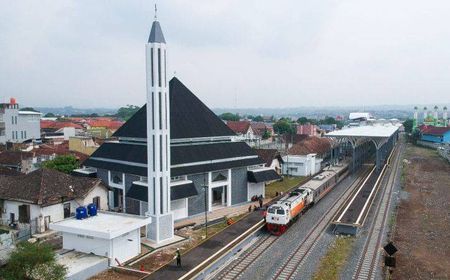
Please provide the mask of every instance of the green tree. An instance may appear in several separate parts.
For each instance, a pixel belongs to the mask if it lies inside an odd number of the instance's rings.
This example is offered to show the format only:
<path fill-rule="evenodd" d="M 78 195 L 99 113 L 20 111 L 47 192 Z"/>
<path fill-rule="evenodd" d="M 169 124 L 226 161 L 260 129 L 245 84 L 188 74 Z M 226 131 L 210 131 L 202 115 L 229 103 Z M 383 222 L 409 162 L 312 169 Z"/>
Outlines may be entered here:
<path fill-rule="evenodd" d="M 264 118 L 260 115 L 256 116 L 252 119 L 252 120 L 256 122 L 263 122 L 264 120 Z"/>
<path fill-rule="evenodd" d="M 53 279 L 55 280 L 64 279 L 68 269 L 65 266 L 61 265 L 56 262 L 55 254 L 50 246 L 40 243 L 21 242 L 17 244 L 16 249 L 11 254 L 7 265 L 1 270 L 0 277 L 2 279 L 8 280 L 19 279 L 31 279 L 36 280 Z"/>
<path fill-rule="evenodd" d="M 296 127 L 294 123 L 293 123 L 289 120 L 285 118 L 281 118 L 273 125 L 274 131 L 279 134 L 287 134 L 285 133 L 291 134 L 295 134 L 296 132 Z"/>
<path fill-rule="evenodd" d="M 229 121 L 239 121 L 240 119 L 240 118 L 239 114 L 234 114 L 229 112 L 225 112 L 227 113 L 224 113 L 219 116 L 222 120 Z"/>
<path fill-rule="evenodd" d="M 42 166 L 45 168 L 53 169 L 62 172 L 70 174 L 73 170 L 79 167 L 79 165 L 78 161 L 75 156 L 71 155 L 59 155 L 55 157 L 55 159 L 43 162 Z"/>
<path fill-rule="evenodd" d="M 266 129 L 263 134 L 262 137 L 263 140 L 265 140 L 271 137 L 271 133 Z"/>
<path fill-rule="evenodd" d="M 131 105 L 126 105 L 126 107 L 123 107 L 119 108 L 116 115 L 120 118 L 126 121 L 132 117 L 140 108 L 139 106 Z"/>
<path fill-rule="evenodd" d="M 44 115 L 46 116 L 43 117 L 51 118 L 52 117 L 56 117 L 56 115 L 50 112 Z"/>
<path fill-rule="evenodd" d="M 309 121 L 310 120 L 306 117 L 301 117 L 297 119 L 297 121 L 298 123 L 303 125 L 304 124 L 308 123 Z"/>
<path fill-rule="evenodd" d="M 408 119 L 404 121 L 403 123 L 404 129 L 405 127 L 405 132 L 410 133 L 412 132 L 413 124 L 413 119 Z"/>

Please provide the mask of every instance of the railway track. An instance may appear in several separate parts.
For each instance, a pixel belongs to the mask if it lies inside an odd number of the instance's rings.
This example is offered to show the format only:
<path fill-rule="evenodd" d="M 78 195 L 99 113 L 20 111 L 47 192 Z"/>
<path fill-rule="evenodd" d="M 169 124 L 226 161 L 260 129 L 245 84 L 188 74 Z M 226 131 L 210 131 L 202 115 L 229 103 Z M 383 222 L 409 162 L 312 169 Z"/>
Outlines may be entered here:
<path fill-rule="evenodd" d="M 303 240 L 295 250 L 291 252 L 288 258 L 276 271 L 274 275 L 272 275 L 271 279 L 289 279 L 296 276 L 307 257 L 312 250 L 316 245 L 320 238 L 326 230 L 330 222 L 336 214 L 336 212 L 347 199 L 349 195 L 353 194 L 354 192 L 364 180 L 369 173 L 370 169 L 359 176 L 358 176 L 352 184 L 353 185 L 340 195 L 334 204 L 329 208 L 325 212 L 313 227 L 307 234 Z"/>
<path fill-rule="evenodd" d="M 386 223 L 391 202 L 391 197 L 395 180 L 399 170 L 399 162 L 404 143 L 400 143 L 399 147 L 396 150 L 396 155 L 391 163 L 391 157 L 388 161 L 388 165 L 390 169 L 389 176 L 384 178 L 383 182 L 385 186 L 384 187 L 375 212 L 375 218 L 370 227 L 368 235 L 353 275 L 353 279 L 375 279 L 381 252 L 381 245 L 385 231 Z"/>
<path fill-rule="evenodd" d="M 262 255 L 262 253 L 266 251 L 279 237 L 267 234 L 259 240 L 252 246 L 250 250 L 248 250 L 236 259 L 228 266 L 226 270 L 223 270 L 213 278 L 215 279 L 224 279 L 228 280 L 235 279 L 239 278 L 242 273 L 253 263 Z"/>

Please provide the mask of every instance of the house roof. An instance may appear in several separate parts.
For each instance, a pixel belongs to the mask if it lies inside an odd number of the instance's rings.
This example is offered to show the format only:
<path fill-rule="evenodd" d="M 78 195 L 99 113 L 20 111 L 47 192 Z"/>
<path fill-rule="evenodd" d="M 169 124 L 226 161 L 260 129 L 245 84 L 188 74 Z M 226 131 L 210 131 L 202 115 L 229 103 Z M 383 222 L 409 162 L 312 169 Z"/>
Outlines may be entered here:
<path fill-rule="evenodd" d="M 170 113 L 171 139 L 185 139 L 202 137 L 235 136 L 234 132 L 230 129 L 200 100 L 183 84 L 176 78 L 172 78 L 169 83 L 170 97 Z M 147 138 L 146 121 L 146 105 L 145 105 L 137 112 L 120 128 L 114 133 L 113 137 L 142 138 Z"/>
<path fill-rule="evenodd" d="M 33 153 L 29 152 L 15 151 L 2 151 L 4 152 L 0 152 L 0 165 L 17 165 L 21 164 L 22 160 L 33 157 Z"/>
<path fill-rule="evenodd" d="M 17 176 L 0 176 L 0 198 L 7 200 L 22 201 L 45 206 L 56 204 L 61 202 L 84 197 L 96 186 L 100 185 L 103 186 L 100 179 L 72 176 L 55 170 L 43 168 L 30 173 Z"/>
<path fill-rule="evenodd" d="M 433 135 L 437 136 L 441 136 L 450 131 L 450 127 L 442 127 L 428 126 L 424 126 L 420 128 L 423 135 L 424 134 Z"/>
<path fill-rule="evenodd" d="M 116 130 L 121 127 L 124 123 L 125 122 L 114 120 L 103 120 L 91 119 L 86 121 L 86 123 L 91 127 L 102 127 L 111 129 Z"/>
<path fill-rule="evenodd" d="M 271 133 L 273 133 L 273 128 L 269 125 L 263 122 L 251 122 L 250 125 L 254 133 L 255 134 L 259 136 L 263 136 L 266 130 L 270 132 Z"/>
<path fill-rule="evenodd" d="M 227 121 L 227 126 L 237 134 L 246 134 L 248 131 L 250 127 L 250 122 L 248 121 Z"/>
<path fill-rule="evenodd" d="M 56 129 L 54 130 L 60 129 L 66 127 L 72 127 L 78 129 L 83 129 L 83 126 L 79 124 L 73 122 L 63 121 L 56 121 L 46 120 L 42 120 L 40 121 L 41 129 Z"/>
<path fill-rule="evenodd" d="M 248 180 L 249 182 L 256 183 L 271 181 L 275 180 L 279 180 L 282 178 L 272 169 L 261 169 L 259 170 L 252 170 L 247 172 Z"/>
<path fill-rule="evenodd" d="M 21 175 L 22 173 L 13 169 L 12 169 L 5 167 L 1 167 L 0 165 L 0 176 L 4 175 L 9 176 L 14 176 Z"/>
<path fill-rule="evenodd" d="M 274 159 L 278 159 L 281 163 L 282 162 L 282 158 L 281 158 L 280 154 L 277 149 L 255 149 L 255 151 L 258 155 L 265 163 L 267 167 L 269 167 Z"/>
<path fill-rule="evenodd" d="M 314 153 L 321 155 L 327 152 L 331 149 L 331 139 L 325 138 L 313 137 L 309 137 L 304 140 L 300 142 L 295 144 L 289 149 L 288 153 L 291 155 L 305 155 L 309 154 Z"/>

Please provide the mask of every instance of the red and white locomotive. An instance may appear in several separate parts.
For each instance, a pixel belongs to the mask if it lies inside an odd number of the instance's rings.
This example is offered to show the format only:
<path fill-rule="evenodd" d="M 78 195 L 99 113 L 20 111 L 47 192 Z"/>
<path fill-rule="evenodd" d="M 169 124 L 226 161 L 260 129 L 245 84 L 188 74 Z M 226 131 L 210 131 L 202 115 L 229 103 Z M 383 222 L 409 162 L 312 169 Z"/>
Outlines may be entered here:
<path fill-rule="evenodd" d="M 266 224 L 267 229 L 274 235 L 280 235 L 285 232 L 290 225 L 298 218 L 300 214 L 304 212 L 311 207 L 326 195 L 336 184 L 341 176 L 347 171 L 347 166 L 343 167 L 334 167 L 322 172 L 300 187 L 292 191 L 270 206 L 268 208 L 265 214 Z"/>

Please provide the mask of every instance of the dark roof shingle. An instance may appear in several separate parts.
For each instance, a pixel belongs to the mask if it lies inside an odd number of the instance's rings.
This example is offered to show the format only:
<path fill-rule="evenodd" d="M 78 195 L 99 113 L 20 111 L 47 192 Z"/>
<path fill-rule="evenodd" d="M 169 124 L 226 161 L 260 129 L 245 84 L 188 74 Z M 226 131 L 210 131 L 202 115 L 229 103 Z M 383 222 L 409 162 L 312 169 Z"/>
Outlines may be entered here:
<path fill-rule="evenodd" d="M 56 204 L 61 202 L 84 197 L 97 185 L 102 185 L 101 180 L 92 178 L 72 176 L 55 170 L 43 168 L 24 175 L 14 176 L 0 176 L 0 198 L 7 200 L 23 201 L 44 206 Z"/>
<path fill-rule="evenodd" d="M 184 139 L 202 137 L 233 136 L 234 132 L 230 129 L 200 100 L 183 84 L 176 78 L 172 78 L 169 83 L 170 97 L 170 113 L 171 139 Z M 114 133 L 113 137 L 142 138 L 147 138 L 146 125 L 146 105 L 145 105 L 137 112 L 121 127 Z"/>

